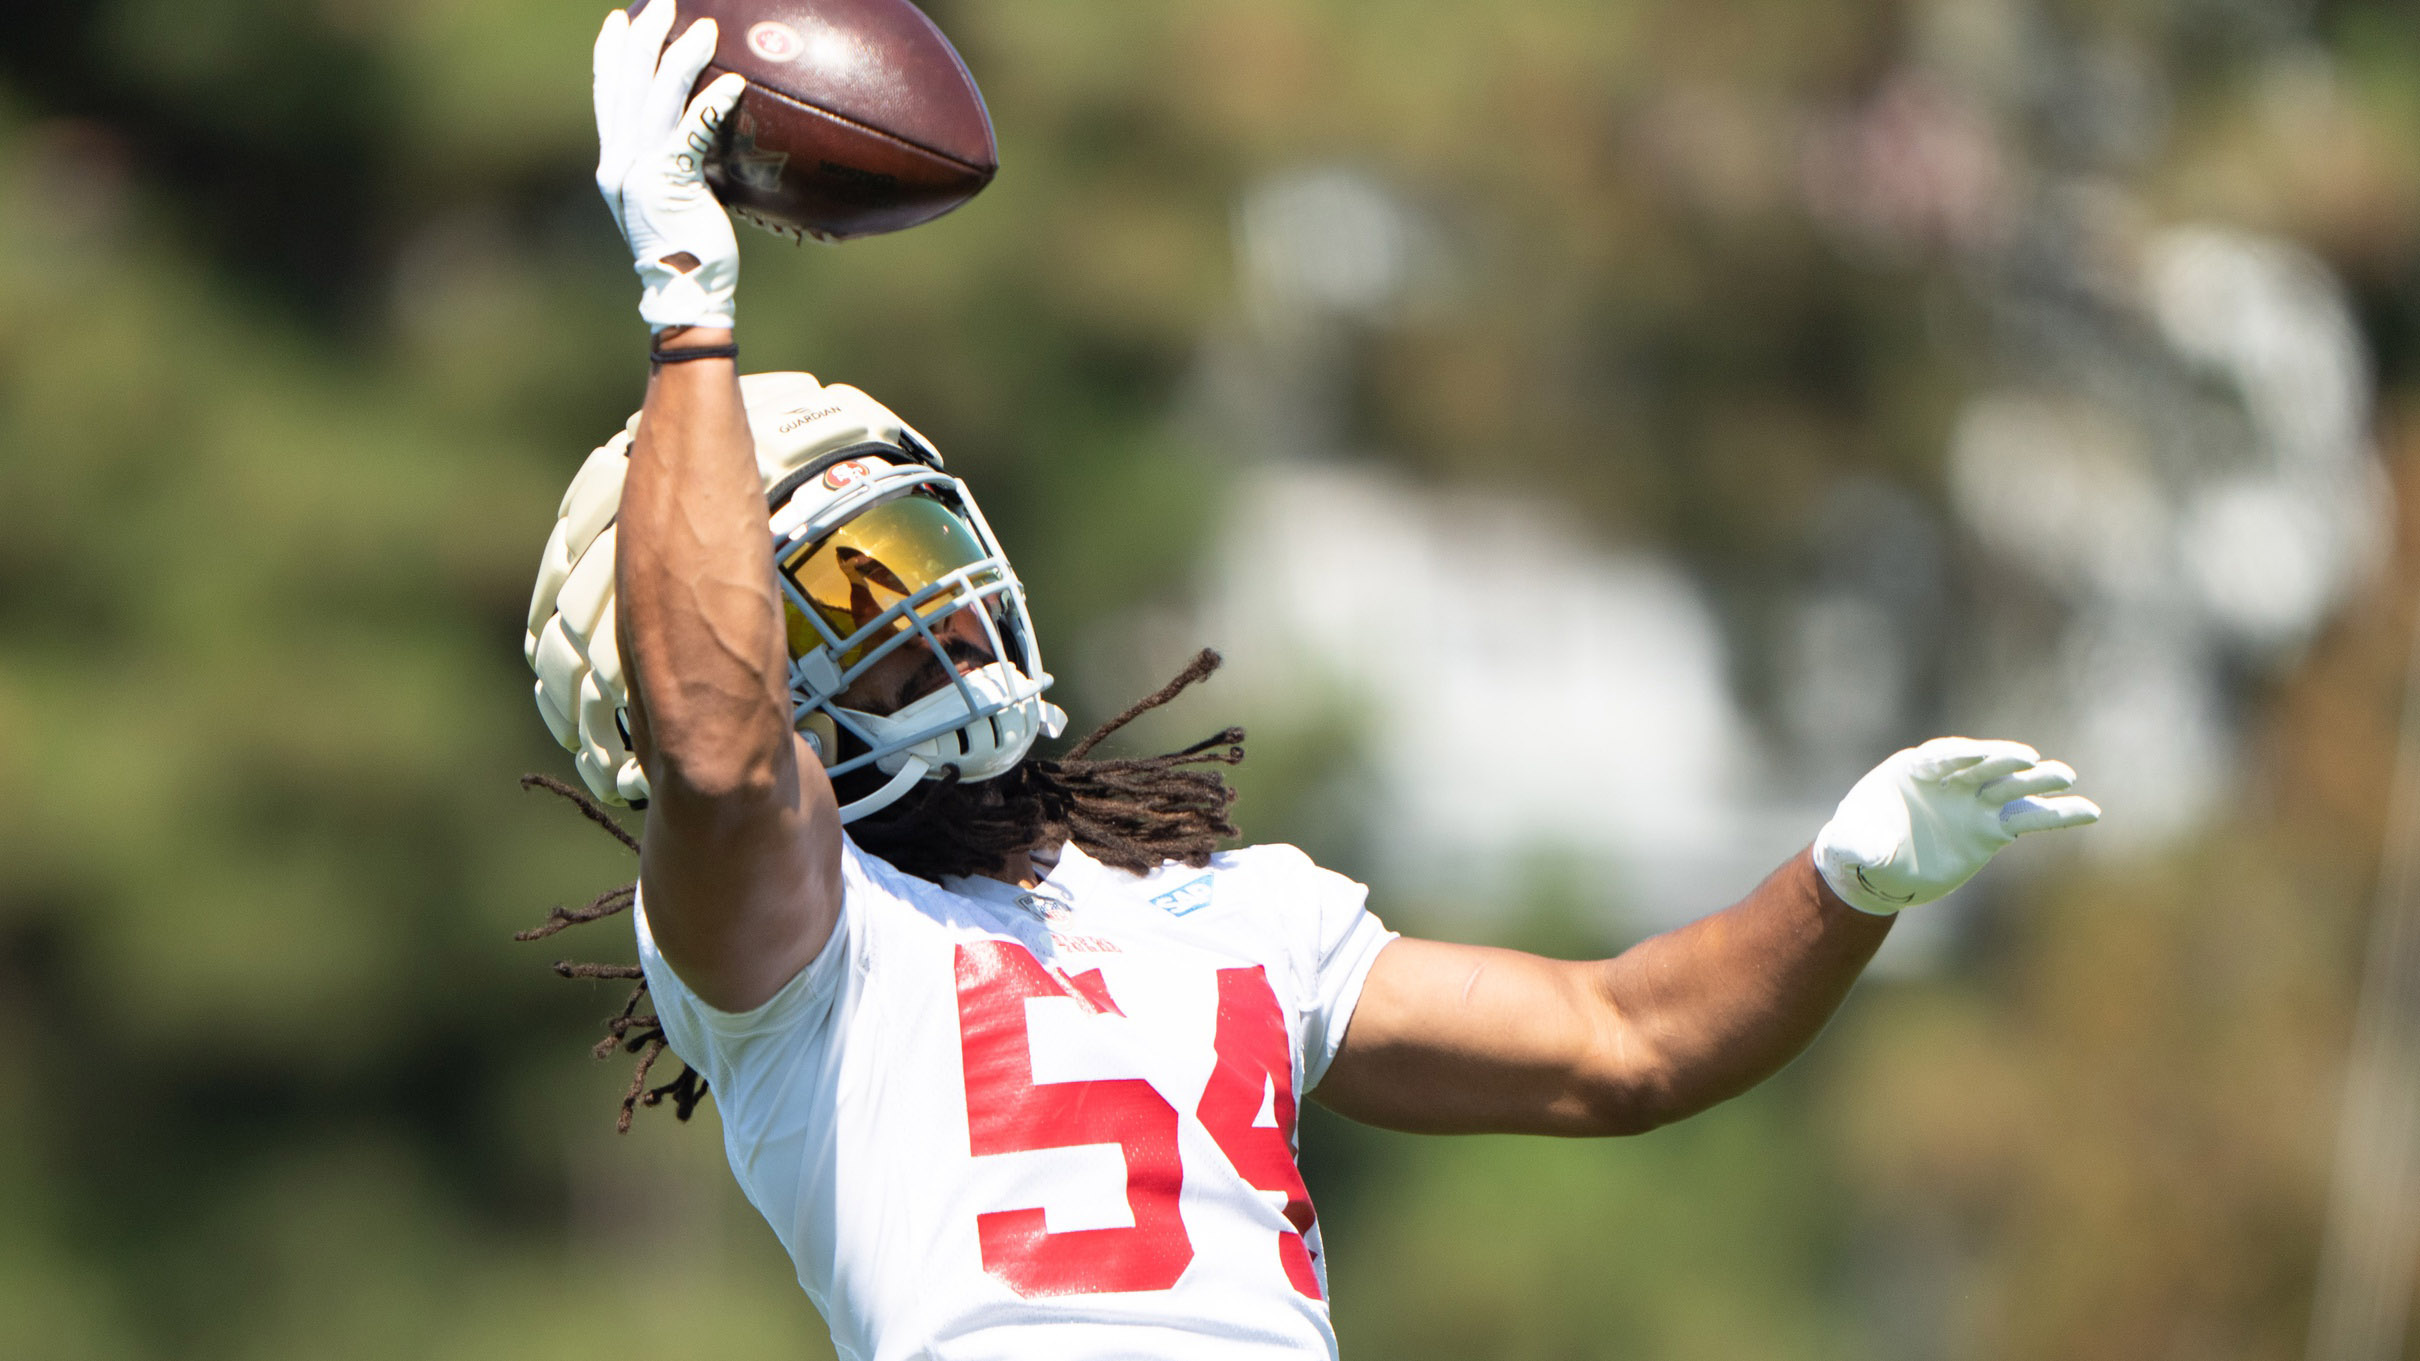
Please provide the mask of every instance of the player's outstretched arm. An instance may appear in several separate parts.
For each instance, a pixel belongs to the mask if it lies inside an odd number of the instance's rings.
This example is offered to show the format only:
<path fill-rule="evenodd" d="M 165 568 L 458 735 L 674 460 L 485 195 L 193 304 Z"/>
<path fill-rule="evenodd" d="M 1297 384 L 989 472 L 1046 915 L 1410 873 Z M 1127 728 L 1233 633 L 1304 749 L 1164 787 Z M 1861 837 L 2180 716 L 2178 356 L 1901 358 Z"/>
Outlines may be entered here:
<path fill-rule="evenodd" d="M 1947 737 L 1895 754 L 1858 783 L 1808 852 L 1792 858 L 1739 904 L 1600 962 L 1564 962 L 1511 951 L 1406 939 L 1385 947 L 1372 967 L 1342 1048 L 1315 1094 L 1323 1104 L 1368 1123 L 1421 1132 L 1528 1132 L 1573 1135 L 1635 1134 L 1684 1117 L 1738 1094 L 1781 1068 L 1814 1038 L 1880 944 L 1896 911 L 1946 895 L 2020 834 L 2093 822 L 2100 810 L 2070 790 L 2074 771 L 2020 744 Z"/>
<path fill-rule="evenodd" d="M 702 181 L 702 156 L 739 93 L 739 77 L 727 76 L 690 100 L 689 90 L 715 47 L 714 22 L 700 20 L 667 47 L 675 4 L 659 0 L 634 20 L 618 10 L 607 18 L 594 55 L 600 147 L 598 184 L 631 246 L 658 354 L 627 470 L 616 525 L 616 587 L 621 650 L 629 673 L 632 739 L 651 789 L 640 871 L 646 912 L 659 949 L 700 999 L 722 1010 L 748 1010 L 764 1002 L 812 959 L 829 935 L 840 908 L 840 838 L 836 804 L 819 762 L 802 754 L 789 720 L 786 653 L 760 481 L 733 358 L 682 358 L 682 353 L 731 345 L 738 251 L 729 220 Z"/>

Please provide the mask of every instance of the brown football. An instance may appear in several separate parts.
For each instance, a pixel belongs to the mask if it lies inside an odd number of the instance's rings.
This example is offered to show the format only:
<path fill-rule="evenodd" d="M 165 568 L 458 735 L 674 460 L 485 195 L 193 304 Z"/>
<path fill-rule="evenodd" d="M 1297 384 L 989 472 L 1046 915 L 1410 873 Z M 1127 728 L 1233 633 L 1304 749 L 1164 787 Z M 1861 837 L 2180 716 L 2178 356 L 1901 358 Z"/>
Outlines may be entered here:
<path fill-rule="evenodd" d="M 926 16 L 907 0 L 677 0 L 675 36 L 698 17 L 717 20 L 717 50 L 699 80 L 699 88 L 729 71 L 749 81 L 718 155 L 706 168 L 710 185 L 735 215 L 778 233 L 838 240 L 899 230 L 942 216 L 980 191 L 997 173 L 996 147 L 983 97 L 954 48 Z M 649 0 L 639 0 L 628 7 L 635 15 Z"/>

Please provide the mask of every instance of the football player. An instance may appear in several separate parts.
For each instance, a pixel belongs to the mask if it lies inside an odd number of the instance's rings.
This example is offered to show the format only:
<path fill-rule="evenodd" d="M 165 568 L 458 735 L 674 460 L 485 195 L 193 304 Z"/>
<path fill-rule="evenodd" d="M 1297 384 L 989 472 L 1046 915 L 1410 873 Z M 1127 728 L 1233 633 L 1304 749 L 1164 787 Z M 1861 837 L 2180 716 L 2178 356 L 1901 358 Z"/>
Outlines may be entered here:
<path fill-rule="evenodd" d="M 1732 908 L 1597 962 L 1397 937 L 1367 910 L 1363 888 L 1282 845 L 1219 852 L 1227 793 L 1201 762 L 1235 758 L 1238 732 L 1150 761 L 1030 754 L 1061 726 L 1017 579 L 970 493 L 925 440 L 865 394 L 795 374 L 739 377 L 733 327 L 738 248 L 700 167 L 742 87 L 730 74 L 688 97 L 716 42 L 711 20 L 669 38 L 675 5 L 659 0 L 635 19 L 612 13 L 594 49 L 600 186 L 634 255 L 654 357 L 642 413 L 586 466 L 565 499 L 531 613 L 540 707 L 598 795 L 646 808 L 635 916 L 641 963 L 663 1036 L 716 1093 L 732 1171 L 785 1245 L 844 1357 L 1334 1356 L 1317 1219 L 1295 1163 L 1296 1103 L 1310 1094 L 1345 1116 L 1405 1131 L 1627 1135 L 1702 1111 L 1775 1073 L 1818 1033 L 1902 910 L 1942 897 L 2019 835 L 2097 819 L 2067 767 L 2015 742 L 1942 738 L 1892 756 L 1856 784 L 1813 842 Z"/>

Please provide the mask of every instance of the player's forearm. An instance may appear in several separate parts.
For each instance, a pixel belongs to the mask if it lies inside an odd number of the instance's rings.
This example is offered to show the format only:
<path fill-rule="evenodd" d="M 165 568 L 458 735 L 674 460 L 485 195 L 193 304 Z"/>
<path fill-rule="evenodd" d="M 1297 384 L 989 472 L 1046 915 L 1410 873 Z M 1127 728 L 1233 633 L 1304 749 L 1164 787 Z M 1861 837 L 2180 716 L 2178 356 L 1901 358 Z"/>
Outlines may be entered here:
<path fill-rule="evenodd" d="M 1736 906 L 1599 962 L 1571 963 L 1510 951 L 1401 938 L 1371 965 L 1343 1042 L 1315 1096 L 1347 1116 L 1391 1128 L 1432 1132 L 1527 1132 L 1572 1135 L 1634 1134 L 1693 1114 L 1745 1090 L 1785 1065 L 1818 1034 L 1886 935 L 1894 911 L 1942 898 L 2019 835 L 2092 822 L 2098 807 L 2070 791 L 2075 772 L 2013 742 L 1943 737 L 1895 754 L 1858 783 L 1817 837 L 1814 853 L 1795 856 Z"/>
<path fill-rule="evenodd" d="M 1831 1017 L 1889 930 L 1893 918 L 1868 915 L 1847 906 L 1825 885 L 1807 853 L 1795 856 L 1734 907 L 1645 941 L 1596 967 L 1598 990 L 1629 1044 L 1629 1057 L 1605 1113 L 1613 1132 L 1669 1123 L 1736 1096 L 1779 1070 L 1807 1046 Z"/>
<path fill-rule="evenodd" d="M 617 595 L 637 709 L 643 712 L 637 747 L 657 800 L 670 812 L 689 802 L 714 803 L 772 787 L 790 756 L 780 624 L 761 489 L 733 360 L 711 359 L 661 365 L 651 378 L 618 513 Z M 694 329 L 670 342 L 686 348 L 728 343 L 730 332 Z"/>

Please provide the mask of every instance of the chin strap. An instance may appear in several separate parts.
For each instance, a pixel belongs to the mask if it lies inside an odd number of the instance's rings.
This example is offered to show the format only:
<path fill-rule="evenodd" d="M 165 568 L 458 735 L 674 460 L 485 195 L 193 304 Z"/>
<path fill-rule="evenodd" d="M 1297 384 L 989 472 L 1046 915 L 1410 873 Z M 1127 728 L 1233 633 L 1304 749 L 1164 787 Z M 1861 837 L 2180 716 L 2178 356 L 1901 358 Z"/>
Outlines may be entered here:
<path fill-rule="evenodd" d="M 1065 711 L 1045 700 L 1011 664 L 995 662 L 972 672 L 889 715 L 834 710 L 871 738 L 881 755 L 875 766 L 889 777 L 880 788 L 843 806 L 841 816 L 844 823 L 890 805 L 921 779 L 931 778 L 946 765 L 955 765 L 970 784 L 1005 774 L 1029 749 L 1037 736 L 1056 736 L 1066 727 Z M 800 726 L 828 768 L 838 736 L 812 714 Z M 969 710 L 963 690 L 972 689 L 985 708 Z M 928 731 L 922 740 L 894 747 L 898 737 Z M 1038 685 L 1047 686 L 1051 679 L 1043 674 Z M 987 729 L 980 741 L 974 733 Z"/>
<path fill-rule="evenodd" d="M 881 788 L 861 798 L 841 806 L 838 811 L 843 824 L 888 806 L 894 802 L 927 773 L 930 768 L 922 758 L 911 755 L 906 758 L 899 771 Z"/>

